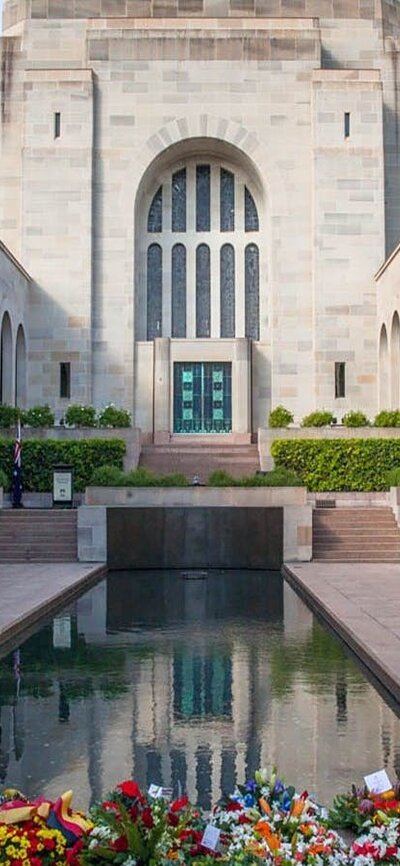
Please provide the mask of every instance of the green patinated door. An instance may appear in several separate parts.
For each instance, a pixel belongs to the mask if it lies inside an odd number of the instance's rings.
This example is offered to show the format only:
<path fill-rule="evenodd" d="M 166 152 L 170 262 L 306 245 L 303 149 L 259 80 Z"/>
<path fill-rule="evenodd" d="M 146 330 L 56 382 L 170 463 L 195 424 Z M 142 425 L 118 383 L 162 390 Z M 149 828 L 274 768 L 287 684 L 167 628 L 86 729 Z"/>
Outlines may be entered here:
<path fill-rule="evenodd" d="M 174 363 L 174 433 L 229 433 L 232 429 L 231 365 L 231 363 L 192 362 Z"/>

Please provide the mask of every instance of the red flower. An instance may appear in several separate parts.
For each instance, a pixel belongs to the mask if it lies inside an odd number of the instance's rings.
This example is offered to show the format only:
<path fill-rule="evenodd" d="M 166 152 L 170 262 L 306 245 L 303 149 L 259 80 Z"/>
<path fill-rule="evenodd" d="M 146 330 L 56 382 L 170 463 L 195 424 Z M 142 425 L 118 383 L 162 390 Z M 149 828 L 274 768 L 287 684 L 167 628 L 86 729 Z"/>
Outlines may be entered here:
<path fill-rule="evenodd" d="M 177 815 L 173 813 L 169 812 L 167 815 L 167 821 L 170 826 L 176 827 L 179 823 L 179 819 Z"/>
<path fill-rule="evenodd" d="M 145 808 L 144 808 L 141 815 L 141 819 L 144 825 L 147 829 L 150 829 L 154 827 L 154 822 L 152 813 L 151 809 L 149 807 Z"/>
<path fill-rule="evenodd" d="M 40 857 L 30 857 L 30 862 L 31 866 L 42 866 L 42 861 Z"/>
<path fill-rule="evenodd" d="M 241 805 L 236 801 L 230 801 L 226 807 L 225 807 L 227 812 L 242 811 L 243 811 L 243 806 Z"/>
<path fill-rule="evenodd" d="M 239 824 L 244 824 L 251 823 L 251 821 L 244 813 L 239 816 L 238 821 Z"/>
<path fill-rule="evenodd" d="M 181 810 L 189 805 L 189 800 L 187 796 L 184 796 L 174 801 L 170 804 L 170 811 L 174 813 Z"/>
<path fill-rule="evenodd" d="M 123 852 L 127 851 L 128 847 L 128 842 L 126 836 L 119 836 L 112 844 L 113 849 L 118 852 Z"/>
<path fill-rule="evenodd" d="M 143 799 L 140 789 L 137 783 L 131 780 L 127 780 L 118 784 L 117 787 L 124 795 L 133 799 L 139 798 Z"/>
<path fill-rule="evenodd" d="M 56 843 L 54 839 L 44 838 L 42 841 L 44 846 L 46 850 L 51 851 L 55 849 L 56 845 Z"/>
<path fill-rule="evenodd" d="M 117 812 L 119 811 L 118 809 L 118 805 L 112 801 L 103 801 L 101 805 L 104 810 L 109 811 L 113 810 Z"/>

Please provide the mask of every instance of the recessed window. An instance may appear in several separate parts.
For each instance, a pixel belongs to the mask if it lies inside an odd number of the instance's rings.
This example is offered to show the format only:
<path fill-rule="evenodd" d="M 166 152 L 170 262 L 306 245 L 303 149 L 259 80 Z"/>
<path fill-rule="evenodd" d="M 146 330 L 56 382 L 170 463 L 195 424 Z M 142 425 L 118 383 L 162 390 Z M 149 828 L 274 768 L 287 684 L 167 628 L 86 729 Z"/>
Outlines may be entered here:
<path fill-rule="evenodd" d="M 71 395 L 71 366 L 70 362 L 60 362 L 60 398 L 69 399 Z"/>
<path fill-rule="evenodd" d="M 54 115 L 54 137 L 55 139 L 60 138 L 61 134 L 61 113 L 57 111 Z"/>
<path fill-rule="evenodd" d="M 345 112 L 344 115 L 344 138 L 346 139 L 350 137 L 350 112 Z"/>
<path fill-rule="evenodd" d="M 345 362 L 335 362 L 335 398 L 340 398 L 345 397 Z"/>

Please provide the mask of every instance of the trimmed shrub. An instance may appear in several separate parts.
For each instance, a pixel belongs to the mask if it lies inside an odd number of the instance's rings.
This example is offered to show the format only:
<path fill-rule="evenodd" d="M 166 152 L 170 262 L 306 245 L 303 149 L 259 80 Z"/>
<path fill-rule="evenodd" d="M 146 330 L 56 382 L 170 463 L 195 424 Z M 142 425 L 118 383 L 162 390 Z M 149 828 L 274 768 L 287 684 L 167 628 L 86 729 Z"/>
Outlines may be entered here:
<path fill-rule="evenodd" d="M 343 417 L 342 422 L 344 426 L 348 428 L 363 427 L 371 425 L 367 417 L 362 411 L 353 410 L 346 413 Z"/>
<path fill-rule="evenodd" d="M 66 409 L 64 417 L 65 423 L 68 426 L 83 427 L 91 428 L 96 426 L 96 409 L 92 406 L 85 406 L 73 404 Z"/>
<path fill-rule="evenodd" d="M 102 487 L 116 487 L 123 486 L 124 472 L 117 466 L 107 464 L 97 467 L 94 471 L 90 481 L 90 485 Z"/>
<path fill-rule="evenodd" d="M 23 412 L 17 407 L 12 406 L 5 404 L 0 404 L 0 428 L 10 428 L 16 425 L 20 417 L 23 416 Z"/>
<path fill-rule="evenodd" d="M 6 474 L 1 468 L 0 471 L 0 487 L 7 491 L 10 489 L 11 483 L 11 476 L 9 480 Z"/>
<path fill-rule="evenodd" d="M 259 474 L 242 478 L 238 482 L 238 486 L 245 487 L 283 487 L 304 486 L 302 481 L 294 472 L 283 467 L 277 467 L 263 475 L 264 474 Z"/>
<path fill-rule="evenodd" d="M 349 439 L 323 440 L 278 440 L 272 443 L 271 451 L 278 468 L 282 466 L 296 473 L 310 491 L 375 491 L 388 489 L 388 472 L 400 464 L 400 439 Z"/>
<path fill-rule="evenodd" d="M 107 464 L 113 464 L 122 470 L 126 447 L 124 442 L 118 439 L 103 440 L 60 441 L 51 439 L 45 440 L 29 440 L 22 440 L 22 471 L 23 487 L 25 491 L 45 492 L 52 490 L 53 468 L 54 464 L 71 464 L 74 469 L 74 490 L 83 491 L 92 478 L 95 468 Z M 12 439 L 0 439 L 0 469 L 4 471 L 11 484 L 13 465 L 13 451 L 14 445 Z"/>
<path fill-rule="evenodd" d="M 400 410 L 383 410 L 377 414 L 373 422 L 373 426 L 378 427 L 400 427 Z"/>
<path fill-rule="evenodd" d="M 388 486 L 391 487 L 400 487 L 400 466 L 396 466 L 388 472 L 387 478 Z"/>
<path fill-rule="evenodd" d="M 237 486 L 237 480 L 232 476 L 224 470 L 220 469 L 215 469 L 210 475 L 207 481 L 207 486 L 222 487 Z"/>
<path fill-rule="evenodd" d="M 319 427 L 328 426 L 332 424 L 334 417 L 332 412 L 327 410 L 320 410 L 311 413 L 303 418 L 301 425 L 303 427 Z"/>
<path fill-rule="evenodd" d="M 97 423 L 100 428 L 127 428 L 131 426 L 131 416 L 127 409 L 118 409 L 112 405 L 108 405 L 98 414 Z"/>
<path fill-rule="evenodd" d="M 35 406 L 23 412 L 22 417 L 24 424 L 36 428 L 45 428 L 54 426 L 54 414 L 48 405 L 41 405 Z"/>
<path fill-rule="evenodd" d="M 292 413 L 287 409 L 281 405 L 279 405 L 272 410 L 269 415 L 268 422 L 268 426 L 271 428 L 286 428 L 291 423 L 293 423 L 294 417 Z"/>

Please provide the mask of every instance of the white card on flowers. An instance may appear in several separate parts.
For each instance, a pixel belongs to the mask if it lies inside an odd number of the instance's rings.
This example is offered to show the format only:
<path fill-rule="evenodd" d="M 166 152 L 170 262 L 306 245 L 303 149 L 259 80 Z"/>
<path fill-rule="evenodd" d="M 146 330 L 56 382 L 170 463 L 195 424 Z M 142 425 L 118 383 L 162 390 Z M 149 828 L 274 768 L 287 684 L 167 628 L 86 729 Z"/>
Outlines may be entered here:
<path fill-rule="evenodd" d="M 392 784 L 385 770 L 381 770 L 363 777 L 368 790 L 372 793 L 379 794 L 384 793 L 392 789 Z"/>
<path fill-rule="evenodd" d="M 218 845 L 221 831 L 217 828 L 212 825 L 207 825 L 204 831 L 201 843 L 202 846 L 207 848 L 210 850 L 215 851 Z"/>

